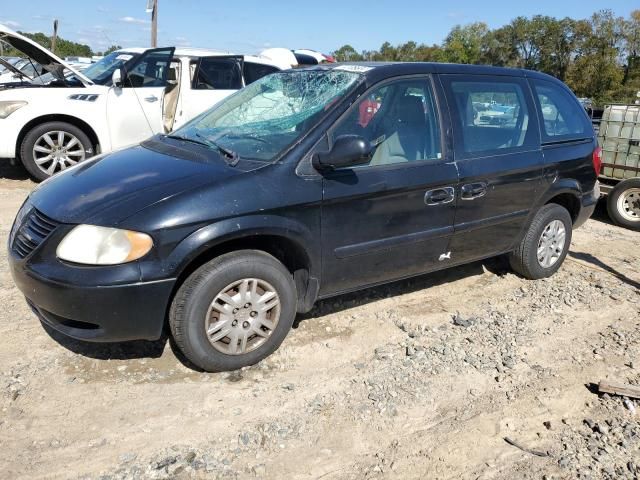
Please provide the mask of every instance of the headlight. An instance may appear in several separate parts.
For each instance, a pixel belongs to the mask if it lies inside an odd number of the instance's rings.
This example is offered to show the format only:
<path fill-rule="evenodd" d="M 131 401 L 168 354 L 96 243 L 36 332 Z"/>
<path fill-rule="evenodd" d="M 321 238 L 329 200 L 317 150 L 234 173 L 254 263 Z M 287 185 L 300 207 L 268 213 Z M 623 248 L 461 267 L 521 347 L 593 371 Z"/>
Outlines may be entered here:
<path fill-rule="evenodd" d="M 4 119 L 6 118 L 17 110 L 28 104 L 28 102 L 24 101 L 0 101 L 0 119 Z"/>
<path fill-rule="evenodd" d="M 153 241 L 149 235 L 142 233 L 119 229 L 88 225 L 78 225 L 65 236 L 58 246 L 56 254 L 60 259 L 76 263 L 94 265 L 116 265 L 136 260 L 147 254 L 153 246 Z"/>

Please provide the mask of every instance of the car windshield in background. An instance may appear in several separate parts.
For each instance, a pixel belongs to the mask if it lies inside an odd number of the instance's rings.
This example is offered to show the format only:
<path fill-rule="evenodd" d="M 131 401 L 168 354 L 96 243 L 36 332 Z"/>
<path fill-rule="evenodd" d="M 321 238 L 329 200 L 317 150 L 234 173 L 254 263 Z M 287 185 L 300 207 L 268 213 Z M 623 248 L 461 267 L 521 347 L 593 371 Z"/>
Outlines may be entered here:
<path fill-rule="evenodd" d="M 334 69 L 330 70 L 302 70 L 277 73 L 264 77 L 235 94 L 175 132 L 171 137 L 180 137 L 193 142 L 206 144 L 227 154 L 231 152 L 240 159 L 271 161 L 301 137 L 323 117 L 328 110 L 360 83 L 361 74 Z"/>
<path fill-rule="evenodd" d="M 99 85 L 110 85 L 113 73 L 116 69 L 130 65 L 141 55 L 135 53 L 121 52 L 112 52 L 96 63 L 83 70 L 83 74 L 95 83 Z"/>

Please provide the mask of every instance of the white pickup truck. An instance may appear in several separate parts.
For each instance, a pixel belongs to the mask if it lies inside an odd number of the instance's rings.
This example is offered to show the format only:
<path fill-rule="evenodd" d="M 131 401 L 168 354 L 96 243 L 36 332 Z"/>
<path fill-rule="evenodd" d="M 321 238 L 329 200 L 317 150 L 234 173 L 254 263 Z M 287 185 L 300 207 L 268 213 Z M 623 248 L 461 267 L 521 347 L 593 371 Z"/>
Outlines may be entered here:
<path fill-rule="evenodd" d="M 19 159 L 35 180 L 42 180 L 97 153 L 107 152 L 137 143 L 155 134 L 170 132 L 244 86 L 266 75 L 293 66 L 285 61 L 260 56 L 236 55 L 210 50 L 162 48 L 155 49 L 133 48 L 113 52 L 81 72 L 38 44 L 0 24 L 0 40 L 15 48 L 39 64 L 49 73 L 36 79 L 0 85 L 0 159 Z"/>

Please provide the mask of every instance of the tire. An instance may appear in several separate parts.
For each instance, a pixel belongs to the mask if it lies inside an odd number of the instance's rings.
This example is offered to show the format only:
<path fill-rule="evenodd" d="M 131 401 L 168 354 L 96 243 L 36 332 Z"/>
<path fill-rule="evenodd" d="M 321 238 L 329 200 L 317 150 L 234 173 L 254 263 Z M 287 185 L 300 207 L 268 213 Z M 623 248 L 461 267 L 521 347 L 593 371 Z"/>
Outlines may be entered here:
<path fill-rule="evenodd" d="M 625 227 L 632 230 L 640 231 L 640 178 L 633 178 L 618 183 L 609 194 L 607 200 L 607 209 L 610 217 L 618 226 Z"/>
<path fill-rule="evenodd" d="M 199 368 L 209 372 L 234 370 L 257 363 L 275 351 L 280 345 L 290 330 L 296 315 L 297 293 L 292 275 L 277 259 L 263 252 L 252 250 L 243 250 L 223 255 L 203 265 L 190 275 L 179 288 L 172 303 L 169 315 L 171 333 L 176 344 L 189 361 Z M 276 302 L 272 299 L 264 304 L 258 297 L 266 300 L 268 292 L 275 292 L 279 306 L 266 309 Z M 249 281 L 246 297 L 240 301 L 242 285 L 235 285 L 244 281 Z M 255 285 L 255 295 L 251 294 Z"/>
<path fill-rule="evenodd" d="M 20 157 L 23 164 L 35 181 L 42 181 L 59 172 L 94 155 L 94 147 L 88 136 L 80 128 L 65 122 L 49 122 L 33 127 L 25 136 L 20 146 Z M 62 148 L 58 146 L 62 139 Z"/>
<path fill-rule="evenodd" d="M 564 207 L 552 203 L 542 207 L 534 217 L 524 237 L 518 246 L 509 256 L 510 263 L 513 270 L 525 278 L 532 280 L 546 278 L 554 274 L 561 266 L 568 252 L 572 235 L 572 219 L 569 213 Z M 547 243 L 548 249 L 542 250 L 542 257 L 539 250 L 543 242 Z M 562 237 L 560 226 L 565 231 Z M 558 230 L 554 230 L 554 226 L 558 226 Z"/>

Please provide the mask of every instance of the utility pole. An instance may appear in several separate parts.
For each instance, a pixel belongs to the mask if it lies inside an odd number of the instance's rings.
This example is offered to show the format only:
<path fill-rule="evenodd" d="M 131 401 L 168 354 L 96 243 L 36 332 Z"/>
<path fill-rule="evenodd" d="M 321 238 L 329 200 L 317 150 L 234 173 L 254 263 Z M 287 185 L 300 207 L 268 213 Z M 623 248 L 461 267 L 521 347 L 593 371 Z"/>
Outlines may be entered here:
<path fill-rule="evenodd" d="M 157 29 L 158 7 L 158 0 L 148 0 L 147 3 L 147 10 L 146 8 L 147 13 L 151 13 L 151 48 L 157 48 Z"/>
<path fill-rule="evenodd" d="M 51 45 L 51 52 L 55 54 L 57 38 L 58 25 L 58 21 L 56 18 L 53 23 L 53 33 Z"/>

